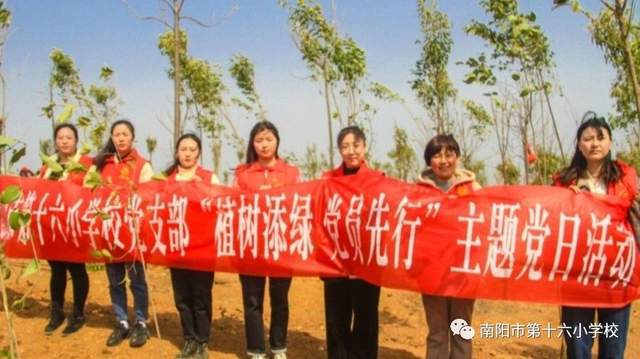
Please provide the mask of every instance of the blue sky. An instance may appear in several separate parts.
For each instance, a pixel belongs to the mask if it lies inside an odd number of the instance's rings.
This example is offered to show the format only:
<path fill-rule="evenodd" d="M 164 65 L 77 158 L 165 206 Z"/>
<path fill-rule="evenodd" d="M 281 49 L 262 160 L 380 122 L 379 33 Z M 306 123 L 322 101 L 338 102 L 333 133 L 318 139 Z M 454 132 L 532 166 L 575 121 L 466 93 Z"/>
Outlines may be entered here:
<path fill-rule="evenodd" d="M 40 114 L 40 108 L 47 103 L 47 87 L 50 68 L 49 52 L 54 48 L 60 48 L 74 58 L 85 84 L 96 82 L 100 67 L 107 64 L 117 71 L 113 82 L 121 98 L 120 115 L 134 120 L 137 127 L 138 146 L 145 155 L 144 138 L 150 135 L 158 138 L 159 144 L 153 163 L 160 169 L 170 161 L 170 135 L 157 121 L 171 123 L 172 105 L 172 83 L 166 78 L 167 60 L 157 51 L 157 37 L 164 30 L 159 23 L 140 20 L 119 0 L 74 1 L 70 0 L 13 0 L 8 5 L 13 13 L 12 31 L 6 47 L 3 68 L 7 78 L 7 109 L 9 135 L 22 139 L 30 145 L 25 163 L 32 166 L 37 164 L 38 139 L 50 137 L 50 124 Z M 221 65 L 226 70 L 233 55 L 243 53 L 255 63 L 257 85 L 271 120 L 281 129 L 282 149 L 302 153 L 307 143 L 317 143 L 322 150 L 327 146 L 324 106 L 318 85 L 308 78 L 309 74 L 291 39 L 285 11 L 273 0 L 187 0 L 185 13 L 217 24 L 211 28 L 202 28 L 186 23 L 190 41 L 189 51 L 192 55 Z M 613 112 L 613 104 L 608 95 L 613 72 L 603 59 L 602 52 L 591 43 L 584 18 L 565 8 L 552 11 L 552 1 L 530 0 L 520 2 L 523 9 L 536 11 L 539 22 L 550 39 L 556 62 L 555 74 L 565 96 L 554 95 L 553 102 L 559 117 L 565 142 L 569 145 L 577 119 L 589 108 L 604 113 Z M 405 97 L 414 113 L 423 114 L 410 89 L 411 70 L 420 52 L 416 43 L 420 33 L 414 0 L 335 0 L 340 33 L 353 37 L 366 52 L 369 80 L 382 82 Z M 466 69 L 454 63 L 478 54 L 484 47 L 478 40 L 464 34 L 463 28 L 472 18 L 485 19 L 476 0 L 440 0 L 441 9 L 449 15 L 453 26 L 454 47 L 451 59 L 450 72 L 461 98 L 480 100 L 482 89 L 461 83 Z M 383 157 L 391 146 L 393 125 L 397 124 L 416 132 L 403 109 L 393 104 L 375 103 L 378 110 L 373 126 L 376 135 L 374 152 L 376 157 Z M 130 1 L 130 7 L 139 15 L 161 15 L 159 0 Z M 242 133 L 248 133 L 252 123 L 250 119 L 239 117 L 234 119 Z M 222 167 L 228 169 L 236 164 L 228 149 Z M 479 153 L 482 160 L 493 157 L 493 147 L 488 146 Z M 237 93 L 227 73 L 224 77 L 232 95 Z M 598 0 L 583 1 L 589 8 L 598 9 Z M 330 9 L 330 1 L 320 1 L 325 9 Z M 226 16 L 235 7 L 236 11 Z"/>

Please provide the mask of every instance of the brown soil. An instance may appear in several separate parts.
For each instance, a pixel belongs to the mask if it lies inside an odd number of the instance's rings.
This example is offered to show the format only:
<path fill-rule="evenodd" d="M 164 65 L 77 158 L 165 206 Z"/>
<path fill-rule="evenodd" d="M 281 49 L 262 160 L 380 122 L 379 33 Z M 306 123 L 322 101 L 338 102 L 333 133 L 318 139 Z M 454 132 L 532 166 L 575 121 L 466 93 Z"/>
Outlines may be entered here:
<path fill-rule="evenodd" d="M 40 272 L 22 280 L 16 280 L 24 262 L 12 262 L 14 274 L 9 282 L 9 300 L 13 302 L 28 293 L 24 308 L 16 310 L 14 323 L 19 341 L 20 353 L 23 358 L 173 358 L 182 345 L 179 319 L 174 306 L 168 270 L 156 266 L 149 270 L 148 280 L 159 323 L 162 340 L 155 336 L 155 325 L 150 326 L 154 336 L 143 348 L 131 349 L 126 342 L 115 348 L 107 348 L 104 344 L 113 324 L 106 275 L 101 269 L 90 272 L 91 287 L 86 311 L 88 322 L 85 328 L 66 338 L 61 337 L 61 328 L 51 336 L 45 336 L 42 331 L 47 321 L 49 296 L 48 291 L 49 270 L 45 264 Z M 473 342 L 474 358 L 560 358 L 561 340 L 543 333 L 541 338 L 505 338 L 501 339 L 479 338 L 480 323 L 502 323 L 517 324 L 538 323 L 545 326 L 549 323 L 557 327 L 559 312 L 557 306 L 480 300 L 476 304 L 473 323 L 477 335 Z M 383 289 L 380 304 L 380 358 L 424 358 L 426 327 L 420 296 L 411 292 Z M 289 358 L 325 358 L 323 294 L 322 282 L 315 278 L 295 278 L 290 293 Z M 244 358 L 244 332 L 240 285 L 236 274 L 217 273 L 213 293 L 213 328 L 209 346 L 210 358 Z M 640 305 L 636 302 L 633 307 L 626 357 L 640 358 Z M 8 348 L 6 320 L 3 314 L 0 320 L 0 348 Z M 71 299 L 71 285 L 67 289 L 67 301 Z"/>

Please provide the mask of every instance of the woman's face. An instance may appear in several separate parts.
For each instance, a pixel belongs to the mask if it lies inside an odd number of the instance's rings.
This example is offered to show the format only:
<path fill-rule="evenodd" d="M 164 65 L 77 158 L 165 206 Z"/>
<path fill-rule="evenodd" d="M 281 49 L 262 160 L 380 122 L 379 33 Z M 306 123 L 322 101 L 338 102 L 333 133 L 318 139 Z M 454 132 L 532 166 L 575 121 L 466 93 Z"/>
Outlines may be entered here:
<path fill-rule="evenodd" d="M 178 146 L 177 158 L 180 167 L 186 169 L 190 169 L 197 165 L 198 160 L 200 155 L 200 150 L 196 141 L 190 138 L 186 138 L 181 140 Z"/>
<path fill-rule="evenodd" d="M 440 152 L 437 153 L 432 156 L 429 164 L 433 171 L 437 179 L 441 181 L 448 181 L 453 175 L 457 166 L 458 159 L 458 155 L 453 151 L 443 147 Z"/>
<path fill-rule="evenodd" d="M 358 139 L 354 134 L 350 133 L 343 138 L 339 148 L 340 153 L 343 162 L 347 168 L 359 168 L 365 160 L 366 150 L 366 144 L 362 139 Z"/>
<path fill-rule="evenodd" d="M 605 128 L 588 127 L 581 133 L 578 145 L 579 150 L 585 158 L 588 164 L 602 162 L 609 153 L 611 145 L 611 139 L 608 132 Z"/>
<path fill-rule="evenodd" d="M 275 158 L 276 151 L 278 142 L 274 134 L 268 129 L 264 129 L 257 134 L 254 138 L 253 142 L 253 146 L 255 150 L 259 160 L 265 161 L 269 161 Z"/>
<path fill-rule="evenodd" d="M 71 156 L 75 154 L 76 150 L 77 140 L 73 131 L 70 128 L 64 127 L 58 130 L 56 134 L 55 141 L 55 146 L 58 153 L 63 156 Z"/>
<path fill-rule="evenodd" d="M 119 155 L 123 155 L 128 153 L 132 149 L 133 139 L 133 134 L 127 125 L 123 124 L 118 124 L 120 125 L 115 126 L 112 132 L 111 137 L 112 140 Z"/>

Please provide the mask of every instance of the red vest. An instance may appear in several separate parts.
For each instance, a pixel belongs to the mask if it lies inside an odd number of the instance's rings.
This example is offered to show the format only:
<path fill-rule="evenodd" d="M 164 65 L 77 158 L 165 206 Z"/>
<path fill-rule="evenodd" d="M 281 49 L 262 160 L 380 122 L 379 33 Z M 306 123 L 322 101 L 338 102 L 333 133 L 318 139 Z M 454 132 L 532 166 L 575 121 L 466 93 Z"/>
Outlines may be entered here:
<path fill-rule="evenodd" d="M 616 196 L 630 202 L 633 201 L 638 191 L 638 187 L 637 174 L 634 168 L 621 161 L 617 160 L 615 162 L 621 173 L 620 177 L 617 181 L 609 183 L 607 186 L 607 194 Z M 554 176 L 554 186 L 564 187 L 568 187 L 576 184 L 577 180 L 573 180 L 571 183 L 563 184 L 560 181 L 559 176 Z"/>
<path fill-rule="evenodd" d="M 324 172 L 321 178 L 325 179 L 345 176 L 344 169 L 344 164 L 341 165 L 332 170 Z M 372 176 L 384 176 L 383 172 L 372 169 L 367 166 L 366 162 L 363 162 L 356 174 L 362 174 Z"/>
<path fill-rule="evenodd" d="M 85 169 L 85 171 L 78 171 L 68 172 L 65 180 L 81 186 L 83 185 L 84 176 L 91 166 L 93 161 L 92 157 L 85 155 L 81 155 L 78 163 L 82 165 Z M 44 179 L 44 175 L 48 168 L 45 164 L 39 169 L 39 177 Z"/>
<path fill-rule="evenodd" d="M 211 183 L 212 173 L 212 172 L 205 169 L 200 166 L 197 166 L 194 176 L 191 180 L 195 180 L 202 181 L 205 183 Z M 178 169 L 175 169 L 167 178 L 168 181 L 176 181 L 176 177 L 178 173 Z"/>
<path fill-rule="evenodd" d="M 128 154 L 119 161 L 116 161 L 115 155 L 109 155 L 105 160 L 105 165 L 100 173 L 104 185 L 121 186 L 133 186 L 139 184 L 140 175 L 143 167 L 148 161 L 139 155 L 135 149 L 132 149 Z"/>
<path fill-rule="evenodd" d="M 299 172 L 297 167 L 287 164 L 282 159 L 277 159 L 275 165 L 271 167 L 264 166 L 257 161 L 250 164 L 243 164 L 238 166 L 235 171 L 235 186 L 241 189 L 253 190 L 274 188 L 290 184 L 294 184 L 299 182 Z"/>

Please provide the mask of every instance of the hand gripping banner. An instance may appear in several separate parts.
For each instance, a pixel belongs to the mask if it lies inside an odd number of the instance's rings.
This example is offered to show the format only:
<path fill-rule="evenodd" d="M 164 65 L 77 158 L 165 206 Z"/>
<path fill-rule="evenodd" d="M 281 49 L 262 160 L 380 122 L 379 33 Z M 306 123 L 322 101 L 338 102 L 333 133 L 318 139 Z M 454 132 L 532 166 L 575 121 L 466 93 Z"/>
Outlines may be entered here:
<path fill-rule="evenodd" d="M 152 264 L 201 270 L 275 276 L 355 276 L 382 286 L 455 297 L 500 299 L 585 306 L 619 307 L 639 297 L 640 274 L 636 241 L 627 221 L 628 204 L 617 198 L 581 193 L 554 187 L 530 186 L 489 187 L 461 197 L 448 196 L 428 188 L 383 177 L 356 176 L 307 182 L 266 191 L 254 192 L 194 182 L 156 181 L 141 185 L 133 191 L 91 190 L 68 183 L 1 176 L 0 189 L 14 183 L 22 187 L 23 197 L 9 205 L 0 205 L 0 238 L 8 256 L 18 258 L 37 258 L 79 262 L 143 260 Z M 9 226 L 9 216 L 14 210 L 32 214 L 30 224 L 14 230 Z"/>

